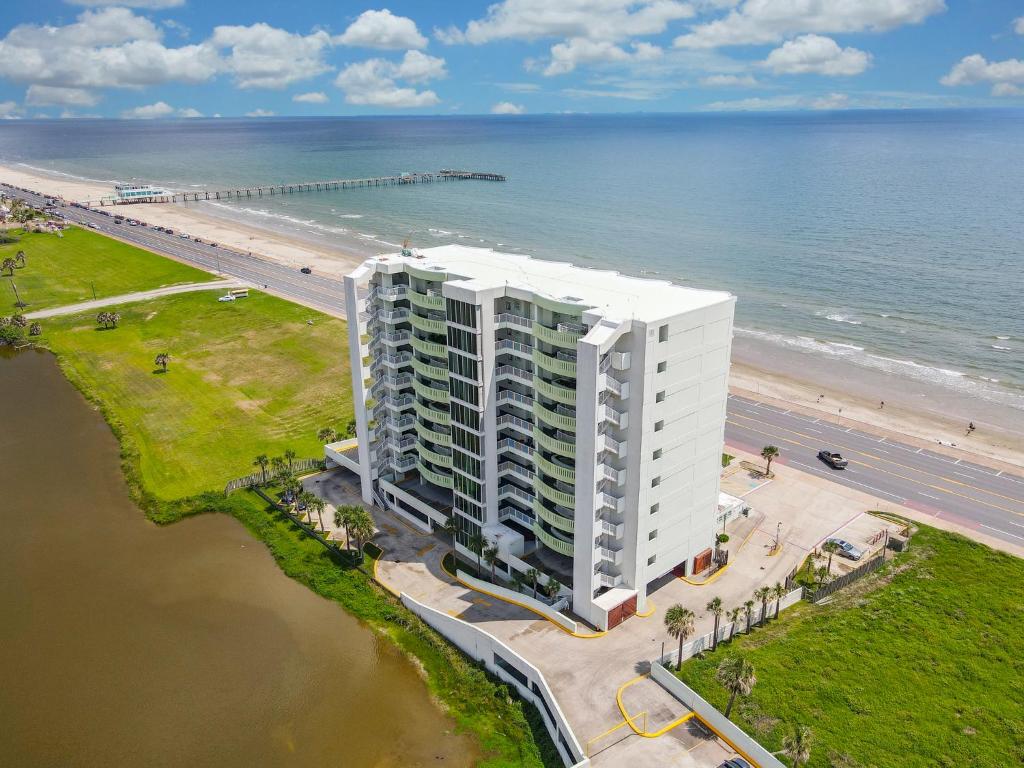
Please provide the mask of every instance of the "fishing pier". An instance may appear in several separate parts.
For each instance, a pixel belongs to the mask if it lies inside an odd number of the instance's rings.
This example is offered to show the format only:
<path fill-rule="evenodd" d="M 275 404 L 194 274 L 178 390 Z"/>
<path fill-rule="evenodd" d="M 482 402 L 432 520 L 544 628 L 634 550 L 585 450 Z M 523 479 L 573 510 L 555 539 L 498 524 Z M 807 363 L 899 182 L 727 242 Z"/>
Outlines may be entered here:
<path fill-rule="evenodd" d="M 504 174 L 463 170 L 443 169 L 437 172 L 419 172 L 375 177 L 279 184 L 231 189 L 176 192 L 160 190 L 157 194 L 133 200 L 120 199 L 113 201 L 109 199 L 101 201 L 100 205 L 150 202 L 175 203 L 241 199 L 255 199 L 296 193 L 436 183 L 441 182 L 472 180 L 503 182 L 507 179 Z"/>

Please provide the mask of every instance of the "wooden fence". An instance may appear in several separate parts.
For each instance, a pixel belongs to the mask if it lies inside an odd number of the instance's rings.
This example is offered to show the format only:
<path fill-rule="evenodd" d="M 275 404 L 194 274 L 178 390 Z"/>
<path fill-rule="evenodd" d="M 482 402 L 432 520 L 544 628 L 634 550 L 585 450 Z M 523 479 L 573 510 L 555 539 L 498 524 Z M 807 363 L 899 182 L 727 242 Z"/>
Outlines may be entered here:
<path fill-rule="evenodd" d="M 883 549 L 883 554 L 868 561 L 857 568 L 823 585 L 813 592 L 808 589 L 804 590 L 804 599 L 814 603 L 819 601 L 868 574 L 877 570 L 886 562 Z"/>
<path fill-rule="evenodd" d="M 273 473 L 268 469 L 266 473 L 258 471 L 246 476 L 229 481 L 226 485 L 224 491 L 225 495 L 241 488 L 248 488 L 262 484 L 265 479 L 273 479 Z M 293 460 L 291 464 L 291 471 L 296 474 L 306 473 L 315 470 L 324 470 L 326 465 L 324 458 L 309 458 Z"/>

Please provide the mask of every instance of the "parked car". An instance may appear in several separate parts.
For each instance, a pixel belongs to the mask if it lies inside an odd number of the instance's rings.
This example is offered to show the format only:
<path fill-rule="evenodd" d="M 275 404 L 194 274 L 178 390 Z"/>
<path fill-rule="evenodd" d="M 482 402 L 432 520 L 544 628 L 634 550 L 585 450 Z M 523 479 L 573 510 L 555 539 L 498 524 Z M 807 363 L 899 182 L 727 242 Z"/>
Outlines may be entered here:
<path fill-rule="evenodd" d="M 217 243 L 215 242 L 210 242 L 209 245 L 211 247 L 217 248 Z"/>
<path fill-rule="evenodd" d="M 818 458 L 835 469 L 845 469 L 848 465 L 848 461 L 839 453 L 825 449 L 818 451 Z"/>
<path fill-rule="evenodd" d="M 92 222 L 91 221 L 88 225 L 88 227 L 95 229 L 98 229 L 98 225 L 96 223 Z"/>
<path fill-rule="evenodd" d="M 220 302 L 228 302 L 235 301 L 235 296 L 231 294 L 227 294 L 219 297 L 218 300 Z"/>
<path fill-rule="evenodd" d="M 739 757 L 734 757 L 722 762 L 718 768 L 751 768 L 750 763 Z"/>
<path fill-rule="evenodd" d="M 181 233 L 179 236 L 180 238 L 185 239 L 190 239 L 190 236 L 186 233 Z"/>
<path fill-rule="evenodd" d="M 167 228 L 164 230 L 166 234 L 171 235 L 175 234 L 174 233 L 173 229 Z"/>
<path fill-rule="evenodd" d="M 312 269 L 307 266 L 305 266 L 300 269 L 300 272 L 307 275 L 312 273 Z"/>
<path fill-rule="evenodd" d="M 854 561 L 858 561 L 864 556 L 864 551 L 843 539 L 829 538 L 826 543 L 833 543 L 837 546 L 837 550 L 836 554 L 840 556 Z"/>

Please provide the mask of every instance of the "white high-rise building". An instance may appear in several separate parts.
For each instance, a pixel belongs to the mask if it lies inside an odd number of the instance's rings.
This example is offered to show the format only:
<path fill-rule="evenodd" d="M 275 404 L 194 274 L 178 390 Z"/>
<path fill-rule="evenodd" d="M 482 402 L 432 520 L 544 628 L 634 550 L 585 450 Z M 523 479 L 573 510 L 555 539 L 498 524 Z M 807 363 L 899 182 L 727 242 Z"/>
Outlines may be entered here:
<path fill-rule="evenodd" d="M 482 249 L 452 245 L 369 259 L 345 279 L 360 478 L 364 501 L 386 505 L 425 531 L 454 519 L 459 551 L 472 563 L 482 538 L 499 550 L 498 574 L 536 569 L 561 583 L 574 613 L 603 630 L 644 609 L 648 585 L 669 573 L 697 574 L 710 566 L 714 544 L 735 297 L 731 295 Z"/>

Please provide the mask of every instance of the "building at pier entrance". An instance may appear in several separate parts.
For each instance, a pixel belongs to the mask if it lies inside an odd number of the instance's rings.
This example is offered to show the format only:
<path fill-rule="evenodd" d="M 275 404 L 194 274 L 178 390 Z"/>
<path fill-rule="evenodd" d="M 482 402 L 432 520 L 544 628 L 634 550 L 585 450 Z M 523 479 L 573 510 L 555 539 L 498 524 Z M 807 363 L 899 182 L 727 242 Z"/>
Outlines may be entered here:
<path fill-rule="evenodd" d="M 457 551 L 471 563 L 481 546 L 497 548 L 496 574 L 505 578 L 534 569 L 558 583 L 572 613 L 604 630 L 645 609 L 647 586 L 670 573 L 690 574 L 709 569 L 714 548 L 735 297 L 730 295 L 456 244 L 371 258 L 345 278 L 353 390 L 358 440 L 358 467 L 364 501 L 388 508 L 425 531 L 454 522 Z"/>

